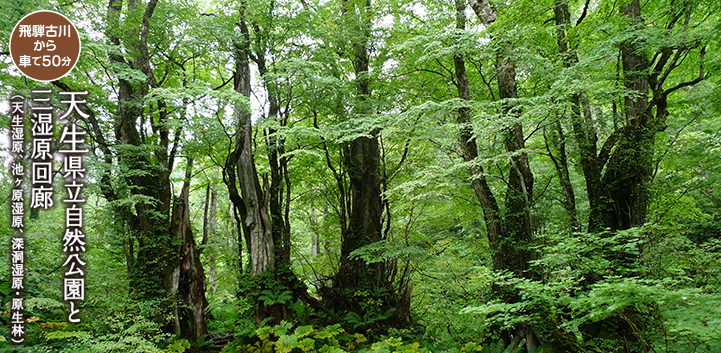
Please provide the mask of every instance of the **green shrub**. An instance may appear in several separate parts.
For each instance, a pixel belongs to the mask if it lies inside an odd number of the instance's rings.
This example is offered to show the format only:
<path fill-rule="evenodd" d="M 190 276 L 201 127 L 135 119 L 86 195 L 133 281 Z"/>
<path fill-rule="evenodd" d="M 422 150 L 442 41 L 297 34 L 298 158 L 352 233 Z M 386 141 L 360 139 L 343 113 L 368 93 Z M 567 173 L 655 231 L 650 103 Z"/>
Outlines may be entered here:
<path fill-rule="evenodd" d="M 292 325 L 287 321 L 275 326 L 266 326 L 258 328 L 251 336 L 238 336 L 235 340 L 224 347 L 222 353 L 244 352 L 255 353 L 288 353 L 311 352 L 327 353 L 360 352 L 364 353 L 379 352 L 428 352 L 429 350 L 422 347 L 419 342 L 408 343 L 397 337 L 382 337 L 379 341 L 371 343 L 367 334 L 356 333 L 350 335 L 338 324 L 328 326 L 317 329 L 310 326 L 299 326 L 292 330 Z"/>

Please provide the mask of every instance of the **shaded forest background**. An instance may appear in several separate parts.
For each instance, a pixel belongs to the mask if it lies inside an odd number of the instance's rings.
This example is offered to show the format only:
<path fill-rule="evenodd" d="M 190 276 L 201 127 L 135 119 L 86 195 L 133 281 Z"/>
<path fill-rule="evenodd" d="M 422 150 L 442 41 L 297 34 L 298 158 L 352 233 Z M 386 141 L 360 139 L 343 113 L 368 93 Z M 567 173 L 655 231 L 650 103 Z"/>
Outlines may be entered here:
<path fill-rule="evenodd" d="M 141 0 L 1 1 L 0 32 L 5 46 L 15 23 L 34 10 L 49 9 L 65 15 L 78 27 L 84 48 L 71 75 L 44 85 L 21 77 L 4 45 L 0 51 L 0 85 L 3 97 L 41 87 L 58 91 L 89 91 L 83 117 L 74 120 L 88 132 L 85 182 L 86 292 L 79 325 L 66 323 L 68 307 L 61 299 L 63 206 L 28 214 L 26 226 L 26 342 L 20 346 L 9 345 L 10 243 L 2 245 L 0 352 L 397 352 L 720 352 L 721 344 L 721 93 L 719 86 L 721 3 L 713 0 L 530 1 L 248 0 L 239 1 Z M 2 211 L 9 216 L 11 179 L 2 177 Z M 11 237 L 10 223 L 0 224 L 2 239 Z M 6 106 L 2 111 L 4 134 L 10 125 Z"/>

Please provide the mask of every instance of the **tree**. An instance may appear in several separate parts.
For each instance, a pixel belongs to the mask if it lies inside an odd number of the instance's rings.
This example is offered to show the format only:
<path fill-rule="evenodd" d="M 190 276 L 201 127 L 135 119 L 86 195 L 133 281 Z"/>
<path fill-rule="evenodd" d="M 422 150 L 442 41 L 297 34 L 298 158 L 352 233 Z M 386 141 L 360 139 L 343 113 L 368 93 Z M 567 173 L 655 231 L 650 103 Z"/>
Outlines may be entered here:
<path fill-rule="evenodd" d="M 205 325 L 205 284 L 201 265 L 196 258 L 194 241 L 189 230 L 189 219 L 183 215 L 182 207 L 172 211 L 178 215 L 173 221 L 170 216 L 172 195 L 170 177 L 181 142 L 182 127 L 179 123 L 171 130 L 169 121 L 177 114 L 177 119 L 182 121 L 186 113 L 169 108 L 164 97 L 150 98 L 150 91 L 170 82 L 168 73 L 174 65 L 175 57 L 166 63 L 164 76 L 158 81 L 152 68 L 153 58 L 149 50 L 149 33 L 158 2 L 150 1 L 145 8 L 134 1 L 129 2 L 124 13 L 122 0 L 111 0 L 108 7 L 106 36 L 112 47 L 109 54 L 109 60 L 115 70 L 118 90 L 118 102 L 113 123 L 115 144 L 104 134 L 94 113 L 90 115 L 89 123 L 107 166 L 111 166 L 116 157 L 118 167 L 122 172 L 117 180 L 113 180 L 110 168 L 103 171 L 100 187 L 104 197 L 113 204 L 114 209 L 131 232 L 126 244 L 127 265 L 133 294 L 139 298 L 150 299 L 167 299 L 162 306 L 176 314 L 168 329 L 195 340 L 207 332 Z M 181 314 L 175 302 L 181 279 L 184 285 L 181 301 L 195 309 Z M 187 189 L 181 199 L 187 203 Z M 121 45 L 128 49 L 124 54 L 120 49 Z M 65 84 L 55 82 L 59 87 Z M 174 134 L 174 141 L 169 140 Z"/>
<path fill-rule="evenodd" d="M 525 139 L 522 126 L 518 119 L 523 108 L 515 101 L 518 97 L 517 90 L 515 60 L 510 47 L 502 36 L 493 40 L 499 41 L 495 62 L 498 91 L 501 102 L 500 115 L 506 126 L 502 131 L 504 148 L 509 155 L 510 164 L 508 185 L 505 201 L 505 214 L 501 214 L 494 195 L 487 183 L 483 169 L 478 162 L 478 152 L 470 123 L 470 107 L 463 107 L 459 109 L 457 120 L 461 127 L 459 142 L 464 160 L 471 163 L 471 185 L 482 207 L 489 240 L 491 244 L 494 269 L 498 271 L 508 271 L 519 277 L 531 278 L 532 274 L 528 270 L 532 255 L 529 249 L 532 241 L 530 209 L 533 198 L 533 188 L 534 180 L 525 149 Z M 515 347 L 524 339 L 528 350 L 533 352 L 538 346 L 538 339 L 529 325 L 520 325 L 514 333 L 508 332 L 503 336 L 506 343 Z M 457 51 L 453 58 L 459 98 L 463 101 L 470 101 L 470 95 L 464 60 L 462 52 Z M 471 5 L 484 26 L 488 26 L 498 17 L 495 8 L 488 4 L 472 1 Z M 464 1 L 456 0 L 456 28 L 460 35 L 465 29 L 466 18 L 465 13 L 466 5 Z M 506 300 L 517 301 L 514 294 L 504 294 Z"/>
<path fill-rule="evenodd" d="M 581 162 L 590 204 L 589 231 L 628 229 L 645 224 L 649 197 L 649 184 L 652 180 L 656 134 L 666 129 L 666 121 L 669 114 L 668 99 L 670 94 L 685 87 L 690 87 L 702 81 L 707 75 L 704 70 L 706 38 L 680 39 L 695 32 L 693 28 L 704 24 L 709 14 L 696 5 L 688 3 L 659 10 L 656 22 L 663 27 L 662 32 L 677 39 L 670 43 L 660 43 L 654 30 L 650 30 L 642 19 L 640 2 L 631 1 L 618 8 L 625 27 L 618 30 L 629 39 L 617 44 L 618 48 L 617 80 L 625 89 L 622 94 L 622 99 L 612 101 L 614 120 L 614 128 L 599 150 L 597 145 L 598 137 L 590 104 L 585 92 L 573 92 L 570 102 L 573 113 L 571 120 L 575 138 L 580 150 Z M 579 65 L 578 44 L 571 46 L 567 43 L 566 30 L 571 27 L 568 3 L 559 0 L 554 8 L 558 45 L 565 67 L 570 68 Z M 688 79 L 680 70 L 697 67 L 698 73 L 695 78 Z M 579 26 L 589 11 L 587 5 L 574 26 Z M 664 88 L 671 77 L 681 81 L 671 88 Z M 653 51 L 652 61 L 644 51 Z M 681 58 L 695 58 L 684 62 Z"/>
<path fill-rule="evenodd" d="M 120 68 L 138 71 L 142 74 L 134 77 L 122 76 L 118 77 L 118 106 L 114 123 L 115 140 L 119 143 L 118 162 L 125 172 L 124 176 L 125 189 L 139 201 L 134 204 L 135 214 L 126 209 L 125 220 L 131 227 L 134 239 L 138 242 L 137 255 L 131 254 L 135 258 L 129 259 L 132 285 L 139 295 L 147 298 L 160 297 L 173 287 L 171 276 L 173 267 L 170 263 L 170 248 L 169 216 L 171 195 L 169 176 L 173 166 L 176 149 L 170 149 L 169 131 L 165 122 L 169 117 L 164 101 L 159 101 L 155 107 L 151 107 L 149 116 L 154 132 L 157 136 L 158 149 L 152 152 L 147 149 L 146 141 L 140 136 L 145 134 L 144 127 L 138 127 L 137 122 L 145 119 L 145 98 L 150 88 L 159 86 L 154 74 L 150 68 L 150 59 L 148 49 L 148 34 L 151 20 L 158 2 L 152 0 L 144 10 L 135 2 L 128 3 L 127 16 L 140 23 L 128 23 L 127 28 L 121 21 L 122 0 L 111 0 L 108 9 L 109 39 L 118 49 L 122 44 L 130 50 L 128 60 L 119 52 L 111 53 L 110 60 Z M 105 197 L 111 201 L 117 201 L 121 196 L 108 188 Z M 156 207 L 151 206 L 150 200 L 157 202 Z M 127 33 L 119 32 L 126 27 Z"/>
<path fill-rule="evenodd" d="M 369 263 L 352 253 L 384 239 L 382 224 L 384 208 L 384 197 L 382 193 L 381 154 L 379 143 L 380 127 L 371 123 L 372 127 L 365 127 L 368 119 L 373 120 L 374 115 L 379 114 L 372 98 L 369 48 L 372 44 L 371 30 L 373 19 L 373 10 L 370 0 L 345 0 L 340 3 L 339 25 L 351 29 L 347 37 L 334 44 L 341 48 L 338 55 L 349 59 L 353 67 L 354 96 L 345 108 L 345 112 L 337 112 L 358 135 L 349 141 L 340 143 L 341 172 L 332 166 L 325 142 L 326 160 L 337 181 L 341 237 L 340 263 L 328 295 L 324 299 L 329 307 L 362 316 L 368 313 L 367 301 L 379 300 L 382 304 L 375 315 L 388 319 L 395 325 L 404 326 L 410 322 L 408 307 L 410 303 L 404 290 L 396 291 L 389 279 L 389 269 L 383 261 Z"/>
<path fill-rule="evenodd" d="M 208 333 L 205 314 L 208 306 L 208 302 L 205 295 L 206 287 L 205 271 L 200 260 L 200 252 L 196 245 L 191 226 L 189 196 L 189 192 L 192 173 L 193 158 L 189 156 L 185 173 L 185 177 L 180 196 L 175 202 L 172 213 L 170 227 L 174 240 L 181 244 L 179 252 L 180 260 L 178 266 L 174 271 L 174 276 L 178 277 L 177 287 L 173 288 L 178 292 L 180 304 L 174 307 L 176 324 L 180 327 L 181 336 L 196 341 Z M 207 241 L 207 236 L 203 236 L 204 245 Z"/>
<path fill-rule="evenodd" d="M 276 249 L 273 234 L 273 222 L 269 213 L 270 187 L 268 179 L 264 177 L 262 189 L 255 165 L 253 147 L 253 129 L 250 110 L 247 106 L 235 105 L 234 114 L 237 130 L 234 150 L 228 157 L 224 171 L 225 181 L 241 222 L 250 258 L 250 268 L 251 280 L 256 282 L 251 284 L 252 291 L 258 297 L 263 290 L 273 291 L 277 284 L 276 271 Z M 246 3 L 242 2 L 239 9 L 238 25 L 241 35 L 234 44 L 235 71 L 233 76 L 234 90 L 244 96 L 249 102 L 251 90 L 250 67 L 251 43 L 246 16 Z M 274 303 L 266 306 L 260 299 L 256 307 L 256 322 L 260 322 L 269 317 L 273 317 L 273 321 L 277 323 L 284 319 L 286 315 L 284 303 Z M 236 187 L 236 180 L 240 189 L 240 194 Z"/>

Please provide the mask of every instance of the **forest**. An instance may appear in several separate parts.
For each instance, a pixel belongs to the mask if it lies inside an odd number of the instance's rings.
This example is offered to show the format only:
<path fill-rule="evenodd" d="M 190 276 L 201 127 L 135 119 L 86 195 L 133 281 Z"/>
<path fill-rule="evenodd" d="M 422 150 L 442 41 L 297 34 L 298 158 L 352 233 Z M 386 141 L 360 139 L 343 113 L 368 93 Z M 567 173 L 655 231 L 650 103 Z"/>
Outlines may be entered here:
<path fill-rule="evenodd" d="M 0 1 L 1 178 L 0 352 L 325 352 L 538 353 L 575 352 L 721 353 L 721 2 L 714 0 L 75 0 Z M 31 190 L 29 173 L 21 184 L 13 181 L 10 161 L 31 159 L 10 154 L 11 96 L 35 97 L 38 89 L 51 91 L 49 103 L 58 115 L 70 109 L 60 92 L 88 91 L 70 120 L 85 132 L 83 228 L 84 300 L 68 303 L 63 294 L 66 214 L 65 160 L 54 156 L 54 207 L 32 208 L 26 195 L 24 232 L 19 236 L 9 222 L 16 190 Z M 83 45 L 77 65 L 66 77 L 45 83 L 25 78 L 12 62 L 7 43 L 17 22 L 36 10 L 51 10 L 66 16 L 77 28 Z M 23 343 L 12 342 L 16 291 L 11 276 L 11 237 L 24 237 Z M 62 123 L 52 127 L 54 154 L 65 148 Z M 29 115 L 24 122 L 28 153 L 33 125 Z"/>

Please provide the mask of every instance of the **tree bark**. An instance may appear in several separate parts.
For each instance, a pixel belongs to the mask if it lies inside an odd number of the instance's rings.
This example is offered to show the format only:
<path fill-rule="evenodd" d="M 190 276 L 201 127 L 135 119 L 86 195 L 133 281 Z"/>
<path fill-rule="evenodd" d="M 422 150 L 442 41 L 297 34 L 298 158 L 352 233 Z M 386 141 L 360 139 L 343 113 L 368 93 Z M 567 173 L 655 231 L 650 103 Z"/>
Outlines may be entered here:
<path fill-rule="evenodd" d="M 457 121 L 460 126 L 459 145 L 461 149 L 463 159 L 472 164 L 469 168 L 472 188 L 481 205 L 488 236 L 493 254 L 494 271 L 502 271 L 508 268 L 508 263 L 503 256 L 502 241 L 505 235 L 499 208 L 496 199 L 487 182 L 482 165 L 477 161 L 478 151 L 470 119 L 470 107 L 460 107 L 457 116 Z M 470 90 L 465 65 L 465 59 L 461 53 L 456 53 L 453 58 L 459 99 L 470 102 Z M 456 30 L 465 31 L 466 18 L 465 13 L 465 3 L 461 0 L 456 0 Z"/>
<path fill-rule="evenodd" d="M 164 296 L 172 285 L 173 268 L 178 259 L 177 248 L 170 243 L 169 217 L 171 196 L 169 175 L 172 168 L 172 154 L 168 154 L 169 143 L 167 126 L 163 122 L 168 118 L 165 104 L 161 101 L 154 107 L 147 104 L 144 99 L 150 87 L 157 87 L 157 83 L 150 67 L 150 57 L 147 40 L 151 20 L 158 0 L 151 0 L 142 14 L 139 26 L 132 27 L 124 33 L 120 33 L 121 23 L 122 0 L 110 0 L 108 8 L 108 22 L 112 24 L 106 34 L 112 44 L 117 47 L 123 46 L 128 49 L 127 59 L 119 54 L 110 54 L 110 61 L 119 66 L 143 72 L 147 80 L 132 80 L 122 77 L 118 77 L 119 97 L 114 123 L 115 138 L 119 146 L 117 157 L 120 166 L 128 170 L 122 177 L 126 185 L 127 195 L 110 190 L 109 183 L 105 184 L 106 190 L 104 194 L 111 197 L 120 198 L 131 195 L 143 199 L 155 200 L 152 202 L 141 201 L 134 204 L 134 213 L 128 209 L 123 213 L 126 223 L 130 226 L 131 235 L 138 242 L 137 252 L 129 265 L 131 288 L 135 294 L 146 299 Z M 148 150 L 136 121 L 144 119 L 144 110 L 145 106 L 157 114 L 157 122 L 154 114 L 150 114 L 154 132 L 159 136 L 158 145 L 152 155 Z M 137 11 L 138 2 L 130 1 L 128 5 L 128 16 Z"/>
<path fill-rule="evenodd" d="M 480 167 L 471 170 L 473 180 L 480 180 L 476 185 L 471 184 L 483 208 L 495 270 L 512 272 L 516 277 L 533 278 L 533 274 L 529 270 L 529 262 L 532 258 L 532 228 L 530 210 L 533 194 L 534 178 L 526 152 L 522 126 L 518 119 L 521 113 L 521 108 L 514 100 L 518 98 L 515 67 L 515 61 L 510 47 L 502 36 L 494 36 L 493 40 L 499 42 L 499 48 L 496 54 L 496 74 L 501 108 L 502 118 L 508 122 L 502 132 L 504 147 L 509 156 L 509 177 L 504 204 L 504 213 L 499 212 L 495 199 L 483 177 Z M 527 351 L 533 353 L 540 345 L 540 339 L 531 326 L 525 323 L 520 323 L 512 330 L 503 331 L 502 336 L 505 343 L 516 348 L 524 338 Z M 473 163 L 477 156 L 475 141 L 470 145 L 472 138 L 469 113 L 462 108 L 458 115 L 458 122 L 465 126 L 461 130 L 460 144 L 465 159 Z M 470 99 L 467 77 L 462 56 L 458 53 L 453 56 L 460 98 L 466 101 Z M 470 0 L 471 7 L 486 27 L 497 19 L 497 11 L 491 4 L 485 1 Z M 466 6 L 464 0 L 456 0 L 456 29 L 461 32 L 465 30 L 465 12 Z M 495 292 L 509 302 L 516 302 L 520 300 L 514 290 L 510 292 L 495 287 Z M 479 165 L 477 161 L 472 165 Z"/>
<path fill-rule="evenodd" d="M 644 26 L 639 0 L 629 0 L 618 12 L 629 21 L 625 36 L 626 40 L 620 43 L 620 55 L 619 76 L 626 91 L 623 97 L 622 124 L 616 127 L 598 152 L 596 134 L 591 120 L 589 104 L 585 94 L 575 92 L 571 97 L 572 114 L 571 121 L 580 152 L 580 158 L 590 203 L 589 232 L 599 232 L 605 229 L 616 231 L 644 225 L 646 217 L 652 171 L 655 135 L 666 128 L 667 108 L 667 95 L 678 88 L 692 85 L 703 80 L 703 59 L 706 49 L 700 48 L 701 61 L 699 77 L 690 81 L 683 82 L 673 88 L 664 90 L 662 86 L 669 73 L 677 67 L 677 60 L 700 44 L 692 44 L 661 48 L 654 56 L 653 65 L 648 58 L 643 37 L 632 33 Z M 571 24 L 567 1 L 557 0 L 554 10 L 558 45 L 565 67 L 572 67 L 580 62 L 574 47 L 570 49 L 565 37 L 565 29 Z M 612 317 L 597 324 L 615 328 L 619 335 L 623 336 L 626 343 L 647 351 L 646 343 L 637 335 L 645 330 L 643 322 L 629 322 L 627 318 L 637 316 L 624 314 L 624 318 Z M 670 31 L 681 18 L 690 19 L 690 8 L 682 7 L 668 12 L 670 16 L 665 29 Z"/>
<path fill-rule="evenodd" d="M 174 204 L 171 220 L 171 230 L 175 238 L 181 242 L 180 262 L 174 272 L 177 273 L 177 284 L 176 288 L 181 306 L 176 306 L 177 314 L 181 336 L 197 342 L 203 335 L 208 334 L 205 315 L 208 304 L 205 296 L 206 290 L 205 274 L 192 232 L 189 210 L 189 190 L 193 160 L 192 156 L 188 161 L 184 182 L 180 196 Z"/>
<path fill-rule="evenodd" d="M 267 190 L 268 194 L 269 214 L 272 223 L 271 232 L 275 247 L 276 266 L 278 273 L 277 278 L 280 284 L 292 290 L 298 299 L 302 297 L 298 292 L 308 290 L 295 275 L 292 270 L 290 257 L 291 249 L 289 211 L 291 182 L 288 175 L 288 159 L 284 156 L 285 150 L 285 141 L 275 128 L 269 127 L 265 132 L 265 141 L 270 170 L 269 186 Z M 281 108 L 280 88 L 271 75 L 272 66 L 269 67 L 267 58 L 269 54 L 266 44 L 270 39 L 263 36 L 262 31 L 258 24 L 254 23 L 255 33 L 255 53 L 253 59 L 257 66 L 265 88 L 268 101 L 268 119 L 275 121 L 282 127 L 286 125 L 287 117 L 282 115 Z M 269 7 L 274 8 L 273 1 Z"/>
<path fill-rule="evenodd" d="M 571 121 L 575 139 L 579 147 L 580 161 L 586 184 L 587 195 L 590 203 L 590 212 L 588 227 L 588 232 L 596 232 L 615 223 L 616 216 L 610 194 L 601 180 L 602 176 L 601 171 L 605 162 L 599 161 L 597 146 L 597 136 L 591 120 L 590 110 L 586 96 L 581 93 L 573 93 L 570 100 L 572 114 Z M 564 67 L 568 68 L 578 63 L 579 59 L 576 51 L 568 46 L 565 36 L 565 28 L 570 26 L 570 14 L 567 3 L 563 0 L 557 0 L 554 9 L 554 17 L 556 25 L 557 40 L 559 51 L 562 55 Z"/>
<path fill-rule="evenodd" d="M 215 259 L 213 255 L 213 250 L 208 239 L 212 236 L 215 236 L 218 229 L 218 225 L 216 216 L 218 192 L 217 187 L 217 180 L 215 178 L 220 170 L 216 167 L 214 171 L 214 178 L 211 184 L 209 180 L 206 190 L 206 197 L 204 211 L 203 234 L 203 238 L 201 244 L 203 247 L 203 251 L 210 250 L 210 252 L 205 254 L 208 260 L 208 290 L 213 294 L 217 289 L 217 281 L 216 277 L 217 273 L 215 266 Z"/>
<path fill-rule="evenodd" d="M 544 139 L 549 156 L 554 164 L 557 173 L 564 197 L 564 207 L 568 214 L 572 231 L 577 232 L 581 231 L 580 225 L 577 218 L 574 189 L 571 183 L 568 163 L 568 159 L 566 151 L 566 137 L 560 119 L 554 123 L 555 131 L 551 133 L 550 139 L 546 134 L 546 130 L 544 127 Z M 558 156 L 554 155 L 554 151 L 550 148 L 553 144 L 558 151 Z"/>
<path fill-rule="evenodd" d="M 498 267 L 522 277 L 529 277 L 528 262 L 531 258 L 531 253 L 527 248 L 532 240 L 532 228 L 530 216 L 530 206 L 532 201 L 534 180 L 527 155 L 524 151 L 525 145 L 522 126 L 517 120 L 521 112 L 514 100 L 518 98 L 516 85 L 515 60 L 503 38 L 493 38 L 502 43 L 496 55 L 496 72 L 499 97 L 502 101 L 501 112 L 504 119 L 509 121 L 509 126 L 503 130 L 503 141 L 505 150 L 510 156 L 510 167 L 508 187 L 504 203 L 505 211 L 502 216 L 492 217 L 492 227 L 489 231 L 489 241 L 494 242 L 490 237 L 498 234 L 502 237 L 497 240 L 496 257 L 494 261 Z M 497 17 L 496 9 L 484 1 L 471 0 L 471 6 L 486 27 L 490 24 L 489 20 Z M 495 201 L 489 189 L 481 187 L 476 193 L 482 206 L 488 204 L 483 213 L 498 213 L 497 208 L 492 206 Z M 461 144 L 466 160 L 473 160 L 477 154 L 474 143 L 470 146 L 464 140 L 470 136 L 470 126 L 466 132 L 462 132 Z M 457 1 L 457 29 L 465 31 L 465 4 L 461 1 Z M 458 79 L 460 96 L 462 81 L 466 86 L 465 67 L 460 72 L 458 68 L 464 65 L 457 54 L 454 59 L 458 77 L 461 72 L 465 79 Z M 460 119 L 470 121 L 463 114 L 459 114 Z M 501 220 L 501 228 L 494 224 L 497 220 Z"/>
<path fill-rule="evenodd" d="M 234 112 L 237 130 L 234 150 L 230 155 L 226 167 L 227 184 L 231 195 L 231 200 L 236 206 L 245 236 L 250 256 L 249 266 L 251 294 L 257 298 L 263 290 L 272 290 L 277 286 L 275 243 L 273 237 L 273 225 L 268 211 L 270 200 L 270 186 L 267 178 L 263 178 L 263 187 L 261 187 L 253 156 L 251 111 L 247 106 L 236 105 Z M 238 25 L 242 38 L 235 43 L 235 57 L 234 90 L 250 100 L 251 91 L 250 72 L 250 37 L 245 16 L 245 1 L 241 5 Z M 255 317 L 257 324 L 269 317 L 273 318 L 271 323 L 276 324 L 286 318 L 285 305 L 279 303 L 267 305 L 259 299 L 255 309 Z M 236 179 L 240 194 L 235 187 Z"/>
<path fill-rule="evenodd" d="M 598 151 L 596 134 L 591 119 L 588 99 L 582 94 L 574 94 L 571 100 L 573 115 L 571 121 L 580 152 L 580 158 L 590 205 L 589 232 L 597 232 L 606 229 L 613 231 L 639 226 L 645 223 L 649 197 L 648 192 L 652 171 L 655 135 L 666 128 L 667 108 L 667 95 L 679 88 L 693 85 L 704 79 L 703 58 L 705 54 L 705 47 L 700 48 L 701 60 L 699 77 L 690 81 L 683 82 L 673 88 L 664 90 L 663 85 L 670 72 L 678 67 L 678 59 L 699 46 L 698 42 L 680 46 L 661 48 L 654 56 L 654 65 L 649 61 L 643 40 L 631 35 L 630 39 L 620 44 L 621 71 L 624 85 L 629 94 L 624 95 L 623 113 L 624 124 L 616 128 Z M 576 50 L 568 47 L 565 38 L 565 28 L 571 24 L 566 1 L 558 0 L 554 9 L 559 50 L 564 59 L 564 66 L 571 67 L 579 62 Z M 628 31 L 644 26 L 639 0 L 632 0 L 620 8 L 620 13 L 630 20 Z M 672 11 L 666 29 L 671 30 L 681 18 L 689 19 L 691 9 L 684 6 L 681 10 Z"/>
<path fill-rule="evenodd" d="M 621 130 L 616 148 L 609 158 L 606 172 L 603 177 L 603 182 L 608 188 L 615 205 L 617 220 L 612 229 L 626 229 L 641 225 L 645 222 L 648 199 L 648 182 L 650 182 L 655 135 L 657 131 L 649 125 L 650 119 L 648 108 L 649 84 L 647 75 L 644 71 L 650 67 L 650 63 L 642 51 L 642 46 L 636 39 L 621 43 L 621 54 L 624 83 L 625 88 L 632 93 L 624 96 L 624 113 L 626 120 L 625 127 Z M 625 6 L 621 7 L 621 13 L 631 19 L 633 27 L 642 24 L 640 4 L 638 0 L 632 0 Z"/>
<path fill-rule="evenodd" d="M 377 130 L 367 131 L 367 136 L 358 137 L 342 147 L 343 166 L 347 172 L 349 183 L 349 200 L 347 210 L 347 226 L 343 227 L 340 265 L 333 282 L 332 295 L 323 299 L 338 310 L 355 312 L 362 316 L 366 313 L 360 301 L 378 300 L 382 302 L 380 312 L 386 312 L 393 308 L 393 316 L 385 321 L 386 325 L 405 326 L 411 321 L 407 311 L 403 306 L 408 306 L 411 300 L 403 300 L 402 296 L 406 294 L 405 290 L 396 292 L 386 273 L 386 263 L 378 262 L 369 264 L 359 258 L 350 258 L 351 252 L 383 239 L 382 222 L 383 208 L 380 165 L 381 157 Z M 368 49 L 371 37 L 371 17 L 372 12 L 370 0 L 355 1 L 345 0 L 342 4 L 342 17 L 356 32 L 351 40 L 352 50 L 351 60 L 354 66 L 356 95 L 356 103 L 353 108 L 354 114 L 363 115 L 375 114 L 370 105 L 371 90 L 369 76 L 369 58 Z M 338 182 L 342 190 L 342 181 Z"/>
<path fill-rule="evenodd" d="M 380 151 L 377 138 L 377 131 L 371 131 L 368 136 L 356 138 L 344 148 L 344 166 L 347 171 L 350 184 L 349 196 L 350 200 L 347 226 L 341 246 L 341 263 L 333 285 L 342 290 L 354 290 L 362 288 L 371 288 L 382 282 L 382 265 L 378 263 L 369 265 L 362 260 L 349 258 L 351 252 L 371 243 L 381 240 L 381 220 L 382 212 L 380 168 Z M 353 42 L 353 62 L 356 81 L 356 93 L 359 103 L 354 109 L 361 114 L 372 114 L 366 105 L 370 97 L 370 83 L 368 78 L 369 66 L 368 46 L 369 36 L 367 19 L 360 18 L 355 25 L 360 32 L 359 38 Z M 355 12 L 353 1 L 343 1 L 344 16 Z M 361 13 L 366 16 L 366 11 L 370 11 L 370 1 L 366 1 Z M 359 309 L 349 301 L 346 305 L 355 310 Z"/>

